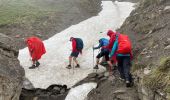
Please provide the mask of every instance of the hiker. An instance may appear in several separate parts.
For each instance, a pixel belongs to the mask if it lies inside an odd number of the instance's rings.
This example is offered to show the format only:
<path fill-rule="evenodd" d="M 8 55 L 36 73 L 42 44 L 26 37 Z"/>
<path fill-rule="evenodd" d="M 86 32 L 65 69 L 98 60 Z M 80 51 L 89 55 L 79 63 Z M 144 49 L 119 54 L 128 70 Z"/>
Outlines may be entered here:
<path fill-rule="evenodd" d="M 32 59 L 32 66 L 28 68 L 31 69 L 38 67 L 40 64 L 38 60 L 40 59 L 42 55 L 46 53 L 46 51 L 43 43 L 42 40 L 41 40 L 37 37 L 30 37 L 25 40 L 27 41 L 25 41 L 28 47 L 30 55 Z"/>
<path fill-rule="evenodd" d="M 110 53 L 112 49 L 113 45 L 113 44 L 115 41 L 115 35 L 116 33 L 111 30 L 108 30 L 107 35 L 108 35 L 110 39 L 109 38 L 109 42 L 107 46 L 105 46 L 103 47 L 109 51 L 106 51 Z M 107 60 L 107 64 L 109 65 L 109 72 L 111 76 L 112 74 L 112 70 L 116 69 L 117 68 L 116 64 L 117 66 L 116 53 L 113 57 L 112 55 L 112 58 L 109 58 L 108 62 Z M 109 54 L 108 53 L 108 55 L 109 55 Z"/>
<path fill-rule="evenodd" d="M 78 56 L 80 52 L 82 55 L 82 50 L 84 45 L 82 39 L 81 38 L 77 38 L 71 37 L 70 40 L 72 43 L 72 51 L 69 57 L 69 65 L 65 68 L 71 69 L 72 68 L 71 64 L 72 62 L 72 58 L 76 64 L 75 68 L 80 68 L 80 65 L 79 65 L 77 60 L 76 59 Z M 74 66 L 73 65 L 73 67 L 74 67 Z"/>
<path fill-rule="evenodd" d="M 130 87 L 132 82 L 132 77 L 130 71 L 131 62 L 132 56 L 132 50 L 131 43 L 127 35 L 121 34 L 117 32 L 117 33 L 113 35 L 116 35 L 111 37 L 115 37 L 115 41 L 112 48 L 111 53 L 110 52 L 109 57 L 112 57 L 116 52 L 116 56 L 118 63 L 118 70 L 120 74 L 120 78 L 125 80 L 126 84 L 126 87 Z"/>
<path fill-rule="evenodd" d="M 105 48 L 108 44 L 109 43 L 108 39 L 104 38 L 100 38 L 102 39 L 99 39 L 99 45 L 97 47 L 93 47 L 93 50 L 98 49 L 100 49 L 101 47 L 101 49 L 100 53 L 96 56 L 96 65 L 92 68 L 94 69 L 98 69 L 98 66 L 100 58 L 104 56 L 105 57 L 105 61 L 109 61 L 109 50 L 106 48 Z"/>

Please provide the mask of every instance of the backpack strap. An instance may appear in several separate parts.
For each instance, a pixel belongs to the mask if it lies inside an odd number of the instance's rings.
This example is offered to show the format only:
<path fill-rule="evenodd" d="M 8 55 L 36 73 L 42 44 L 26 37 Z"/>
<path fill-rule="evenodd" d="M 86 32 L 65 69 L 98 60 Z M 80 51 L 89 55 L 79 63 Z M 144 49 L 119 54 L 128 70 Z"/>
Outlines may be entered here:
<path fill-rule="evenodd" d="M 118 38 L 120 34 L 119 32 L 116 32 L 116 40 L 114 41 L 118 41 Z"/>

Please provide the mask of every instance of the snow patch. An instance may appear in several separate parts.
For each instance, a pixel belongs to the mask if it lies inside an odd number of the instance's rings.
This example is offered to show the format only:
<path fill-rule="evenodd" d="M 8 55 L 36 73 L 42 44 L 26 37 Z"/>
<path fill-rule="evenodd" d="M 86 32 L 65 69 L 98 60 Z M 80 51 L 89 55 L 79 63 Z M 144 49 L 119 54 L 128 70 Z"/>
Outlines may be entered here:
<path fill-rule="evenodd" d="M 87 98 L 88 93 L 93 89 L 96 88 L 97 84 L 95 83 L 86 83 L 84 84 L 71 89 L 66 97 L 66 99 L 64 100 L 86 100 Z"/>

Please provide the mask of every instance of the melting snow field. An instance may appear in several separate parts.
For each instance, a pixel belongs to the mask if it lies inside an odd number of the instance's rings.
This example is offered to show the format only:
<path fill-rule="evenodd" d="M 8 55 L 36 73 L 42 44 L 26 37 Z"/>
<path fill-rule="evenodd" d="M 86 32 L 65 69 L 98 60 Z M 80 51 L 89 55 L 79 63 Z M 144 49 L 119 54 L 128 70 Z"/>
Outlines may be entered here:
<path fill-rule="evenodd" d="M 106 34 L 105 34 L 108 29 L 112 29 L 115 30 L 115 29 L 120 27 L 125 19 L 130 13 L 133 9 L 133 3 L 123 2 L 102 1 L 102 11 L 96 16 L 90 18 L 79 23 L 80 24 L 73 25 L 59 33 L 57 33 L 52 37 L 47 40 L 44 41 L 47 53 L 44 55 L 40 61 L 41 64 L 39 68 L 33 69 L 29 69 L 27 68 L 31 66 L 30 56 L 27 48 L 20 50 L 19 56 L 20 64 L 24 67 L 26 76 L 32 83 L 36 88 L 46 88 L 52 84 L 65 84 L 69 87 L 73 86 L 76 83 L 86 77 L 89 73 L 93 72 L 93 54 L 92 47 L 93 45 L 98 43 L 98 40 L 102 37 L 106 37 Z M 78 60 L 80 64 L 81 68 L 77 69 L 74 70 L 74 75 L 73 73 L 73 69 L 69 70 L 65 68 L 68 64 L 68 58 L 71 52 L 71 44 L 69 40 L 71 36 L 75 37 L 79 37 L 83 39 L 84 41 L 85 46 L 83 52 L 83 54 L 79 56 Z M 105 70 L 106 69 L 100 66 L 100 72 Z M 81 87 L 87 87 L 91 84 L 86 84 Z M 96 50 L 95 55 L 99 52 L 97 51 Z M 92 87 L 94 87 L 94 84 L 92 84 Z M 74 100 L 79 100 L 77 99 L 71 99 Z M 75 90 L 71 91 L 69 92 L 75 92 L 73 91 Z M 89 92 L 88 87 L 87 89 Z M 69 94 L 72 95 L 72 93 Z M 102 32 L 104 33 L 99 33 Z"/>
<path fill-rule="evenodd" d="M 71 89 L 65 99 L 66 100 L 86 100 L 88 94 L 92 89 L 96 88 L 97 84 L 95 83 L 86 83 L 84 84 Z"/>

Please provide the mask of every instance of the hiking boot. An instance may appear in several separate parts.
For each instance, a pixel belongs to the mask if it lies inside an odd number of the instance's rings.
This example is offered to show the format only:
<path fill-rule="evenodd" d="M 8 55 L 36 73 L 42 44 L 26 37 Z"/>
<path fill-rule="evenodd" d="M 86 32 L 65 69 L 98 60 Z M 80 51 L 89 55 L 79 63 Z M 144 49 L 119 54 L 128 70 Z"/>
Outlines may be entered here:
<path fill-rule="evenodd" d="M 78 64 L 74 67 L 76 68 L 80 68 L 80 65 Z"/>
<path fill-rule="evenodd" d="M 99 69 L 97 64 L 94 68 L 93 66 L 93 69 Z"/>
<path fill-rule="evenodd" d="M 37 67 L 36 65 L 35 67 L 34 63 L 30 68 L 29 66 L 29 69 L 33 69 Z"/>
<path fill-rule="evenodd" d="M 37 68 L 40 64 L 37 60 L 36 65 Z"/>
<path fill-rule="evenodd" d="M 70 69 L 72 68 L 71 65 L 69 65 L 65 68 Z"/>
<path fill-rule="evenodd" d="M 126 87 L 131 87 L 131 85 L 129 81 L 126 81 Z"/>

